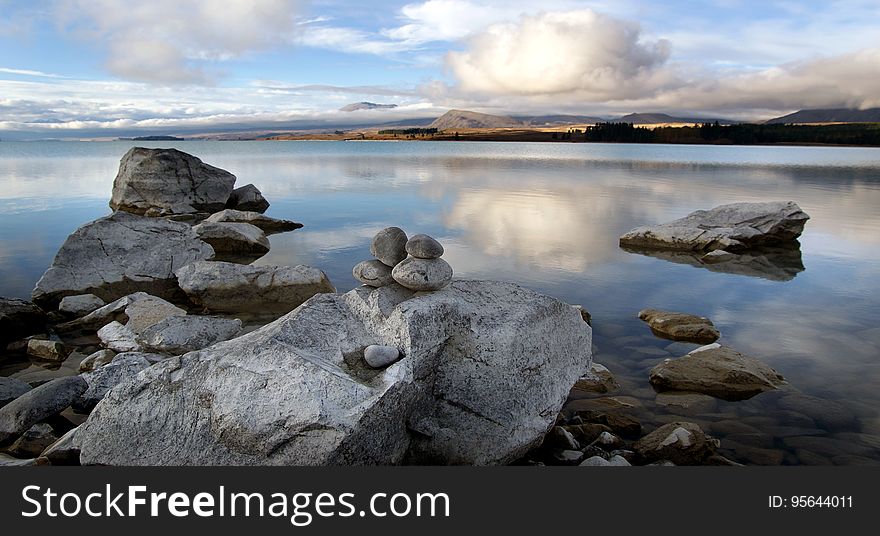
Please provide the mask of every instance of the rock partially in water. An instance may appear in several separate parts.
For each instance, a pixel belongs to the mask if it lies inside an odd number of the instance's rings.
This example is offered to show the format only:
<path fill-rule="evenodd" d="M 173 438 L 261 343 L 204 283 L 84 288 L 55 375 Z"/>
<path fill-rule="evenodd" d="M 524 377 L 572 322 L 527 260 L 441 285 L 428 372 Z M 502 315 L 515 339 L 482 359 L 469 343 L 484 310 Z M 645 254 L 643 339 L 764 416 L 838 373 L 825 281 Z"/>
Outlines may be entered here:
<path fill-rule="evenodd" d="M 371 254 L 377 259 L 388 266 L 393 268 L 407 257 L 406 249 L 407 237 L 404 231 L 397 227 L 388 227 L 378 232 L 374 237 L 371 243 L 370 250 Z"/>
<path fill-rule="evenodd" d="M 225 209 L 208 217 L 204 222 L 217 223 L 246 223 L 258 227 L 267 235 L 277 233 L 292 231 L 304 227 L 301 223 L 269 217 L 264 215 L 259 212 L 230 209 Z"/>
<path fill-rule="evenodd" d="M 395 283 L 390 267 L 378 260 L 367 260 L 359 263 L 353 267 L 352 273 L 353 277 L 363 284 L 373 287 L 380 287 Z"/>
<path fill-rule="evenodd" d="M 4 346 L 10 342 L 15 341 L 44 330 L 47 319 L 45 313 L 33 304 L 24 300 L 8 298 L 0 298 L 0 343 Z"/>
<path fill-rule="evenodd" d="M 571 432 L 560 426 L 554 426 L 545 437 L 542 445 L 551 448 L 566 450 L 581 450 L 581 445 L 574 437 Z"/>
<path fill-rule="evenodd" d="M 187 315 L 170 317 L 148 328 L 137 336 L 137 340 L 141 349 L 147 352 L 175 355 L 181 355 L 188 352 L 203 349 L 219 342 L 228 340 L 236 336 L 241 332 L 242 324 L 241 320 L 210 316 Z"/>
<path fill-rule="evenodd" d="M 612 391 L 620 387 L 610 370 L 603 365 L 593 362 L 589 373 L 578 379 L 573 388 L 577 390 L 602 394 Z"/>
<path fill-rule="evenodd" d="M 689 416 L 710 413 L 714 412 L 717 407 L 717 399 L 708 395 L 696 393 L 673 391 L 658 393 L 655 399 L 655 403 L 666 408 L 673 414 L 685 415 Z"/>
<path fill-rule="evenodd" d="M 390 346 L 376 345 L 369 345 L 364 350 L 364 359 L 369 366 L 373 368 L 383 368 L 397 361 L 400 357 L 400 353 L 398 349 Z"/>
<path fill-rule="evenodd" d="M 591 330 L 568 304 L 505 282 L 457 281 L 438 292 L 414 296 L 395 285 L 374 289 L 359 287 L 343 295 L 322 294 L 269 325 L 239 338 L 159 363 L 110 391 L 80 428 L 83 464 L 187 465 L 245 464 L 286 465 L 430 463 L 463 464 L 501 464 L 513 461 L 538 444 L 554 422 L 572 384 L 590 365 Z M 372 343 L 398 347 L 407 357 L 379 371 L 358 369 L 362 349 Z"/>
<path fill-rule="evenodd" d="M 714 454 L 719 445 L 718 440 L 705 435 L 701 428 L 696 424 L 688 422 L 674 422 L 662 426 L 644 437 L 634 444 L 633 448 L 646 463 L 669 460 L 677 465 L 701 465 Z"/>
<path fill-rule="evenodd" d="M 221 262 L 196 262 L 177 270 L 177 276 L 180 286 L 192 302 L 211 312 L 224 312 L 239 313 L 243 312 L 264 313 L 289 312 L 313 296 L 320 293 L 332 293 L 336 290 L 323 271 L 307 266 L 258 266 Z"/>
<path fill-rule="evenodd" d="M 0 407 L 4 406 L 32 389 L 31 385 L 16 378 L 0 376 Z"/>
<path fill-rule="evenodd" d="M 73 402 L 73 406 L 77 411 L 86 412 L 91 411 L 110 389 L 123 382 L 133 379 L 138 373 L 152 364 L 141 354 L 137 352 L 119 354 L 112 362 L 92 372 L 85 373 L 80 376 L 89 384 L 87 389 L 80 398 Z"/>
<path fill-rule="evenodd" d="M 7 450 L 9 454 L 18 458 L 33 458 L 37 457 L 50 445 L 58 439 L 50 425 L 43 423 L 38 423 L 33 426 L 18 438 Z"/>
<path fill-rule="evenodd" d="M 743 355 L 727 347 L 721 347 L 717 343 L 699 348 L 684 356 L 676 359 L 667 359 L 655 366 L 650 372 L 650 383 L 659 391 L 688 391 L 705 394 L 718 398 L 731 401 L 748 399 L 762 392 L 777 389 L 786 383 L 783 377 L 773 369 L 757 359 Z"/>
<path fill-rule="evenodd" d="M 452 267 L 444 260 L 440 258 L 434 259 L 421 259 L 413 257 L 409 257 L 395 266 L 392 271 L 392 276 L 397 283 L 411 290 L 418 291 L 436 291 L 446 286 L 452 281 L 453 273 Z"/>
<path fill-rule="evenodd" d="M 101 367 L 113 361 L 113 360 L 117 354 L 113 350 L 107 349 L 99 350 L 89 355 L 79 364 L 79 372 L 89 372 Z"/>
<path fill-rule="evenodd" d="M 231 195 L 236 178 L 229 172 L 204 163 L 196 157 L 175 149 L 153 149 L 134 147 L 122 157 L 118 173 L 114 181 L 110 206 L 115 210 L 144 214 L 150 209 L 167 209 L 184 204 L 195 210 L 213 212 L 224 209 Z"/>
<path fill-rule="evenodd" d="M 854 413 L 841 403 L 832 400 L 806 395 L 801 393 L 793 392 L 781 398 L 778 402 L 779 407 L 805 415 L 810 418 L 819 426 L 827 430 L 835 431 L 851 429 L 856 425 L 856 417 Z"/>
<path fill-rule="evenodd" d="M 47 418 L 58 414 L 85 392 L 88 384 L 79 376 L 71 376 L 52 380 L 23 394 L 11 402 L 0 408 L 0 444 L 6 443 L 22 434 L 35 424 Z"/>
<path fill-rule="evenodd" d="M 653 309 L 645 309 L 639 312 L 638 317 L 649 325 L 654 334 L 670 340 L 706 344 L 715 342 L 721 335 L 712 322 L 707 318 L 689 314 L 664 311 Z"/>
<path fill-rule="evenodd" d="M 418 234 L 409 238 L 405 245 L 405 251 L 413 257 L 421 259 L 433 259 L 440 258 L 444 252 L 443 246 L 435 239 L 425 234 Z"/>
<path fill-rule="evenodd" d="M 809 216 L 804 213 L 795 202 L 735 203 L 716 207 L 710 210 L 699 210 L 673 222 L 636 228 L 620 237 L 620 245 L 634 248 L 667 249 L 707 252 L 718 250 L 734 251 L 795 240 L 800 235 Z"/>
<path fill-rule="evenodd" d="M 51 340 L 29 339 L 27 347 L 27 351 L 28 355 L 47 361 L 62 362 L 68 357 L 71 352 L 64 344 L 58 341 Z"/>
<path fill-rule="evenodd" d="M 242 259 L 255 260 L 269 252 L 270 244 L 265 234 L 259 227 L 246 223 L 226 223 L 204 222 L 192 228 L 201 240 L 209 244 L 215 252 L 215 260 L 237 260 Z"/>
<path fill-rule="evenodd" d="M 232 190 L 227 202 L 227 208 L 243 211 L 263 213 L 269 208 L 270 204 L 265 198 L 257 187 L 252 184 L 248 184 Z"/>
<path fill-rule="evenodd" d="M 81 294 L 83 295 L 68 296 L 64 297 L 59 304 L 58 308 L 59 312 L 69 317 L 77 318 L 88 314 L 105 305 L 105 301 L 93 294 Z"/>
<path fill-rule="evenodd" d="M 66 296 L 91 293 L 109 302 L 138 291 L 143 291 L 172 301 L 182 297 L 173 271 L 192 262 L 211 258 L 215 254 L 210 245 L 200 240 L 189 225 L 160 219 L 143 217 L 123 212 L 117 212 L 82 226 L 69 236 L 56 255 L 52 265 L 42 276 L 32 294 L 34 302 L 45 308 L 52 308 Z"/>

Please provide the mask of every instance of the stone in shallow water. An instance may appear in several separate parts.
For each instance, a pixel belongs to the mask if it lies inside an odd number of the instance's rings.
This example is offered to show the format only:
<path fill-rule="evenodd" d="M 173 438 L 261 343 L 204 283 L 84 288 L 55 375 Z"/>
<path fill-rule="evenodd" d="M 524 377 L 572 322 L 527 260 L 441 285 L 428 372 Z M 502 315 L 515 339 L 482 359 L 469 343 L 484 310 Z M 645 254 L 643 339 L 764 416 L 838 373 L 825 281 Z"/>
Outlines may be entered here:
<path fill-rule="evenodd" d="M 204 222 L 219 223 L 245 223 L 253 225 L 261 229 L 267 234 L 280 233 L 294 230 L 304 227 L 301 223 L 269 217 L 258 212 L 237 210 L 233 209 L 226 209 L 208 217 Z"/>
<path fill-rule="evenodd" d="M 662 426 L 644 437 L 634 444 L 633 448 L 645 462 L 668 460 L 678 465 L 700 465 L 708 458 L 714 454 L 719 445 L 719 441 L 705 435 L 698 425 L 688 422 L 674 422 Z"/>
<path fill-rule="evenodd" d="M 400 356 L 400 354 L 397 348 L 389 346 L 377 345 L 370 345 L 365 348 L 364 353 L 364 359 L 370 367 L 377 368 L 383 368 L 398 360 Z"/>
<path fill-rule="evenodd" d="M 435 239 L 425 234 L 418 234 L 409 238 L 405 246 L 405 252 L 416 258 L 425 259 L 433 259 L 441 257 L 444 252 L 443 246 Z"/>
<path fill-rule="evenodd" d="M 675 414 L 692 415 L 711 413 L 717 408 L 717 400 L 709 395 L 695 393 L 672 391 L 658 393 L 655 399 L 656 404 L 666 407 L 670 412 Z"/>
<path fill-rule="evenodd" d="M 105 301 L 93 294 L 82 294 L 84 295 L 67 296 L 63 298 L 59 304 L 59 312 L 70 317 L 81 317 L 105 305 Z"/>
<path fill-rule="evenodd" d="M 232 190 L 227 203 L 227 207 L 241 211 L 248 211 L 260 213 L 264 213 L 269 208 L 270 204 L 265 198 L 257 187 L 252 184 L 248 184 Z"/>
<path fill-rule="evenodd" d="M 392 276 L 397 283 L 411 290 L 420 291 L 436 291 L 446 286 L 452 281 L 453 273 L 452 267 L 443 259 L 421 259 L 410 257 L 399 263 L 392 271 Z"/>
<path fill-rule="evenodd" d="M 390 267 L 378 260 L 367 260 L 359 263 L 353 267 L 352 273 L 353 277 L 363 284 L 373 287 L 382 287 L 395 282 L 392 276 Z"/>
<path fill-rule="evenodd" d="M 392 268 L 407 257 L 406 249 L 407 237 L 404 231 L 397 227 L 388 227 L 378 232 L 374 237 L 371 243 L 370 250 L 371 254 L 377 259 L 388 266 Z"/>
<path fill-rule="evenodd" d="M 647 322 L 654 334 L 670 340 L 706 344 L 714 342 L 719 338 L 720 334 L 711 321 L 707 318 L 689 314 L 663 311 L 655 309 L 643 309 L 638 315 L 641 320 Z"/>
<path fill-rule="evenodd" d="M 210 245 L 216 253 L 215 258 L 219 260 L 241 256 L 247 256 L 257 258 L 267 253 L 270 249 L 270 244 L 264 233 L 259 227 L 246 223 L 204 222 L 192 228 L 199 238 Z"/>
<path fill-rule="evenodd" d="M 620 387 L 610 370 L 603 365 L 594 362 L 588 374 L 578 379 L 574 386 L 574 389 L 602 394 L 612 391 Z"/>

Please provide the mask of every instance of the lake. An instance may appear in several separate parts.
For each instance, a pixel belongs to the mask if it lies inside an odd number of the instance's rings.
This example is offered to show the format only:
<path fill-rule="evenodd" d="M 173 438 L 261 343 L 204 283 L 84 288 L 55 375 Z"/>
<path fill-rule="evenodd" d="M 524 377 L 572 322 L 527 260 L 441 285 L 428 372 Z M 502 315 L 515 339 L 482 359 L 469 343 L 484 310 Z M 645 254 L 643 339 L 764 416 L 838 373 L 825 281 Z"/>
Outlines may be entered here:
<path fill-rule="evenodd" d="M 308 264 L 323 269 L 341 292 L 355 287 L 351 266 L 369 257 L 369 242 L 376 230 L 393 225 L 438 238 L 446 247 L 445 257 L 459 278 L 505 279 L 584 307 L 593 315 L 595 361 L 608 366 L 622 386 L 612 394 L 634 397 L 633 411 L 648 429 L 681 417 L 655 403 L 647 372 L 664 358 L 677 357 L 698 346 L 659 339 L 636 317 L 640 308 L 653 307 L 709 316 L 722 333 L 721 342 L 769 364 L 785 376 L 792 388 L 808 396 L 803 408 L 781 403 L 780 393 L 767 393 L 743 402 L 721 402 L 685 416 L 721 439 L 723 455 L 742 463 L 825 464 L 869 464 L 880 460 L 880 149 L 869 148 L 430 142 L 195 142 L 137 142 L 137 146 L 176 147 L 235 174 L 239 185 L 253 182 L 272 204 L 267 214 L 304 223 L 302 230 L 271 236 L 272 251 L 256 264 Z M 0 296 L 26 298 L 68 234 L 84 223 L 110 212 L 107 204 L 120 158 L 135 142 L 1 142 L 0 153 Z M 618 247 L 618 237 L 633 227 L 676 219 L 692 211 L 731 202 L 793 200 L 811 217 L 801 238 L 800 256 L 767 257 L 727 272 L 707 269 L 685 258 L 670 259 L 627 252 Z M 3 373 L 32 379 L 36 365 L 3 366 Z M 854 416 L 854 423 L 840 428 L 823 410 Z"/>

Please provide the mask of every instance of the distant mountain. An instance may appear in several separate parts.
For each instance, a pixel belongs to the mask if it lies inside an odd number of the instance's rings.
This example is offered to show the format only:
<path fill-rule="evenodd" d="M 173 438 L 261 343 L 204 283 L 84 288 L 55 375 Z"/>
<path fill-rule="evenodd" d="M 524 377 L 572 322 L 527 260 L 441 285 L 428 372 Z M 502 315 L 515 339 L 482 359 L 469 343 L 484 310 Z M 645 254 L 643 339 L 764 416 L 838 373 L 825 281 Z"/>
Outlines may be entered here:
<path fill-rule="evenodd" d="M 730 125 L 738 122 L 726 119 L 716 118 L 691 118 L 677 117 L 662 113 L 632 113 L 613 120 L 613 122 L 628 123 L 635 125 L 670 123 L 713 123 L 717 121 L 721 124 Z"/>
<path fill-rule="evenodd" d="M 147 136 L 143 136 L 128 138 L 119 138 L 119 140 L 124 141 L 185 141 L 185 139 L 180 137 L 173 136 L 167 135 L 149 135 Z"/>
<path fill-rule="evenodd" d="M 395 108 L 399 105 L 395 104 L 380 104 L 369 102 L 364 101 L 364 102 L 353 103 L 342 107 L 338 110 L 345 112 L 351 112 L 361 110 L 386 109 L 390 109 Z"/>
<path fill-rule="evenodd" d="M 558 114 L 554 115 L 528 116 L 513 116 L 512 118 L 531 126 L 554 126 L 576 124 L 593 124 L 606 121 L 608 119 L 592 116 L 571 115 Z"/>
<path fill-rule="evenodd" d="M 511 117 L 494 115 L 462 110 L 450 110 L 432 122 L 429 126 L 438 130 L 474 128 L 492 128 L 521 127 L 525 125 L 521 122 Z"/>
<path fill-rule="evenodd" d="M 850 109 L 821 109 L 803 110 L 790 114 L 768 120 L 764 124 L 793 124 L 816 123 L 867 123 L 880 122 L 880 108 L 875 108 L 866 110 Z"/>

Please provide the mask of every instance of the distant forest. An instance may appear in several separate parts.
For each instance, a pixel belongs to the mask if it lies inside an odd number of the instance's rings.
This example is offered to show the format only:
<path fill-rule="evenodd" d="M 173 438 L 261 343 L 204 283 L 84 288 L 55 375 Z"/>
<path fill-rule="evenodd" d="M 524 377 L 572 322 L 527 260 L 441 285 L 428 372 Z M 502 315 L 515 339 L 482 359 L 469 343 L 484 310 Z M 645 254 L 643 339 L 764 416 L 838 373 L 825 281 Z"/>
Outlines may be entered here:
<path fill-rule="evenodd" d="M 644 143 L 729 144 L 740 145 L 785 144 L 820 144 L 880 146 L 880 123 L 822 125 L 748 124 L 721 125 L 716 123 L 695 126 L 646 128 L 626 123 L 599 123 L 585 129 L 572 129 L 565 133 L 553 134 L 554 139 L 593 142 Z"/>

